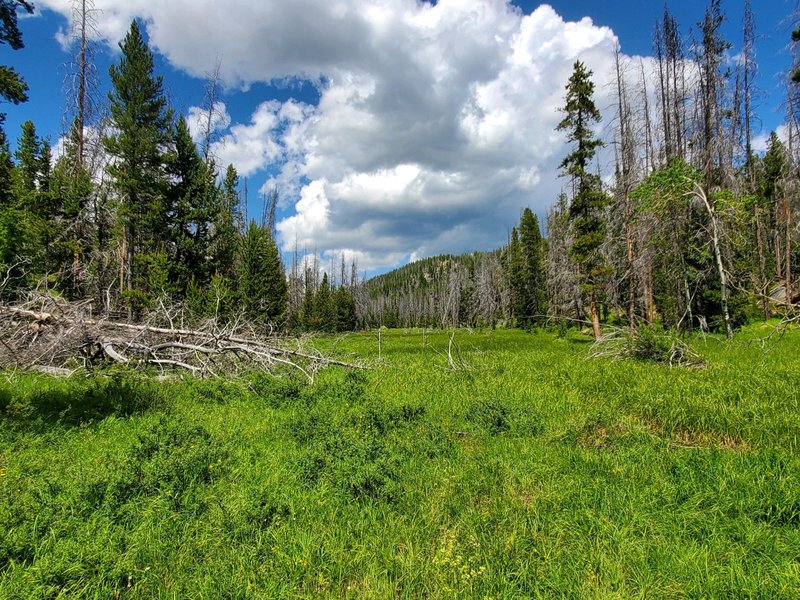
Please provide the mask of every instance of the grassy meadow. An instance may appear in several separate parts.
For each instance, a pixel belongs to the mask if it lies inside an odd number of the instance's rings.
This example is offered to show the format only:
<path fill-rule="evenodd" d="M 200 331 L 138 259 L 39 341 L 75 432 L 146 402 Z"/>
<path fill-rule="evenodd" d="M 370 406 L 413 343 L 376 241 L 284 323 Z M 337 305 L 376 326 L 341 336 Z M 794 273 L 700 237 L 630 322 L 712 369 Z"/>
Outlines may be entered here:
<path fill-rule="evenodd" d="M 367 371 L 324 370 L 311 386 L 299 379 L 254 376 L 244 381 L 153 381 L 128 373 L 58 380 L 34 374 L 0 372 L 0 598 L 797 598 L 800 594 L 800 330 L 761 343 L 770 329 L 757 325 L 728 342 L 713 336 L 688 340 L 707 362 L 705 369 L 672 368 L 649 362 L 587 358 L 589 338 L 516 331 L 457 331 L 448 359 L 449 332 L 382 331 L 380 346 L 375 332 L 318 340 L 320 348 L 374 363 Z"/>

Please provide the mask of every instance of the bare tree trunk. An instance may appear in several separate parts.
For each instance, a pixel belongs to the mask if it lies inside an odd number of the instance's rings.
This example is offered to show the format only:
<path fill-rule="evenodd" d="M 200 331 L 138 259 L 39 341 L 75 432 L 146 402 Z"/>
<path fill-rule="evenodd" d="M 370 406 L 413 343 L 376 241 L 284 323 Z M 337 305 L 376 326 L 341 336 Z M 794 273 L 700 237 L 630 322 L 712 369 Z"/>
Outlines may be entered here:
<path fill-rule="evenodd" d="M 79 68 L 78 101 L 78 110 L 76 127 L 77 131 L 77 149 L 76 166 L 79 171 L 83 166 L 84 150 L 85 117 L 86 115 L 86 89 L 87 83 L 86 79 L 87 61 L 86 50 L 87 52 L 87 13 L 86 0 L 81 0 L 80 19 L 81 19 L 80 34 Z"/>
<path fill-rule="evenodd" d="M 645 289 L 646 319 L 648 324 L 654 324 L 656 317 L 656 310 L 653 285 L 653 269 L 652 260 L 648 257 L 646 268 Z"/>
<path fill-rule="evenodd" d="M 733 332 L 729 309 L 729 295 L 727 278 L 722 259 L 720 236 L 718 218 L 714 209 L 705 192 L 699 185 L 695 184 L 695 190 L 702 201 L 708 213 L 711 223 L 712 248 L 718 273 L 720 280 L 720 302 L 725 324 L 726 336 L 729 339 L 733 337 Z"/>
<path fill-rule="evenodd" d="M 684 275 L 682 281 L 682 289 L 686 308 L 685 309 L 685 316 L 688 321 L 688 330 L 692 331 L 694 327 L 694 318 L 692 306 L 692 296 L 689 284 L 688 277 L 686 274 L 685 264 L 683 266 Z"/>
<path fill-rule="evenodd" d="M 751 119 L 752 105 L 752 81 L 756 74 L 755 49 L 755 23 L 750 0 L 745 0 L 744 9 L 744 40 L 742 53 L 744 62 L 743 69 L 744 84 L 743 95 L 744 106 L 743 110 L 745 142 L 746 166 L 748 181 L 751 191 L 755 189 L 755 176 L 752 152 Z"/>
<path fill-rule="evenodd" d="M 630 196 L 635 160 L 635 150 L 631 124 L 630 111 L 628 107 L 627 98 L 621 67 L 619 45 L 615 50 L 615 66 L 617 82 L 618 108 L 620 136 L 620 150 L 617 170 L 619 179 L 619 184 L 624 195 L 624 225 L 626 240 L 626 272 L 628 279 L 628 323 L 631 328 L 635 328 L 635 291 L 636 285 L 634 263 L 633 228 L 633 204 Z"/>
<path fill-rule="evenodd" d="M 628 293 L 628 319 L 629 327 L 635 328 L 636 324 L 636 313 L 635 309 L 636 305 L 636 291 L 634 261 L 634 251 L 630 207 L 631 202 L 626 194 L 626 265 L 629 278 Z"/>
<path fill-rule="evenodd" d="M 780 220 L 782 217 L 782 201 L 777 211 L 775 226 L 773 232 L 773 238 L 775 254 L 775 277 L 779 280 L 785 279 L 784 274 L 783 242 L 781 239 L 782 235 L 780 231 Z"/>
<path fill-rule="evenodd" d="M 763 236 L 761 212 L 760 208 L 757 204 L 754 215 L 759 268 L 759 292 L 762 302 L 762 308 L 765 320 L 768 320 L 770 315 L 767 285 L 768 285 L 766 274 L 766 260 Z"/>
<path fill-rule="evenodd" d="M 791 253 L 792 229 L 791 209 L 788 199 L 784 199 L 785 212 L 784 216 L 785 222 L 785 281 L 787 304 L 791 304 L 793 296 L 792 283 Z"/>
<path fill-rule="evenodd" d="M 217 114 L 217 98 L 221 64 L 217 61 L 207 83 L 205 93 L 206 110 L 205 117 L 205 122 L 203 127 L 202 150 L 202 154 L 206 163 L 208 163 L 210 154 L 210 148 L 215 125 L 214 118 Z"/>
<path fill-rule="evenodd" d="M 661 108 L 661 117 L 663 129 L 664 141 L 664 152 L 667 163 L 674 155 L 672 144 L 671 121 L 669 93 L 669 63 L 666 55 L 665 40 L 665 30 L 661 23 L 657 22 L 655 36 L 655 47 L 658 63 L 658 77 Z M 664 25 L 667 22 L 668 14 L 665 7 Z"/>
<path fill-rule="evenodd" d="M 601 339 L 602 335 L 598 309 L 594 292 L 591 292 L 589 296 L 589 305 L 591 320 L 593 335 L 594 339 L 597 340 Z"/>
<path fill-rule="evenodd" d="M 642 96 L 645 126 L 645 152 L 646 172 L 650 172 L 655 169 L 655 152 L 653 146 L 653 142 L 650 118 L 650 112 L 647 85 L 647 78 L 644 69 L 644 63 L 640 59 L 640 64 L 642 88 Z"/>

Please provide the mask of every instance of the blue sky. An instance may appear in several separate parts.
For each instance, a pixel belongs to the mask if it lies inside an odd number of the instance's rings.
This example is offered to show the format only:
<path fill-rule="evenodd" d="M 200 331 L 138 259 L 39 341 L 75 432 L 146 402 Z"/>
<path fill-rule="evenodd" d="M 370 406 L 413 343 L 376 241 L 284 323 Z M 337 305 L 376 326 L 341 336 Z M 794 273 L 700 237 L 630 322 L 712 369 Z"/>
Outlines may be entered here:
<path fill-rule="evenodd" d="M 564 182 L 557 177 L 557 166 L 565 152 L 562 137 L 553 131 L 572 63 L 580 58 L 595 71 L 598 104 L 605 110 L 604 128 L 614 121 L 610 85 L 614 44 L 619 41 L 631 73 L 651 68 L 652 30 L 664 4 L 614 1 L 562 0 L 541 7 L 538 2 L 494 0 L 441 0 L 435 5 L 409 0 L 169 0 L 95 0 L 98 36 L 95 44 L 99 99 L 107 97 L 109 64 L 117 60 L 116 46 L 134 16 L 143 20 L 156 52 L 157 67 L 175 110 L 189 116 L 203 101 L 204 77 L 219 62 L 224 85 L 214 151 L 221 163 L 232 162 L 247 179 L 249 214 L 258 216 L 262 191 L 275 185 L 281 194 L 278 230 L 284 251 L 297 245 L 330 257 L 343 253 L 373 273 L 425 255 L 499 247 L 525 205 L 543 216 Z M 26 48 L 15 53 L 3 45 L 1 62 L 18 68 L 31 87 L 28 104 L 4 107 L 7 133 L 14 140 L 24 119 L 33 119 L 40 134 L 56 143 L 63 129 L 65 106 L 63 90 L 69 56 L 61 44 L 69 35 L 70 0 L 38 0 L 38 15 L 21 21 Z M 792 1 L 753 2 L 758 36 L 760 139 L 782 123 L 783 75 L 791 61 L 788 45 Z M 741 42 L 742 2 L 722 3 L 727 18 L 724 31 L 735 57 Z M 702 4 L 682 0 L 669 3 L 685 35 L 702 17 Z"/>

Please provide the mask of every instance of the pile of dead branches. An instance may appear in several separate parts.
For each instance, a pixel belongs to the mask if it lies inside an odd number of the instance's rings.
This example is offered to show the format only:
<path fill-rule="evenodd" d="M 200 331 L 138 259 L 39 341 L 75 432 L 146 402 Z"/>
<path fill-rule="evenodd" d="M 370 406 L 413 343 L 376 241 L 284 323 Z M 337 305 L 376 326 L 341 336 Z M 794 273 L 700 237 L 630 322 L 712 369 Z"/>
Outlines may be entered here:
<path fill-rule="evenodd" d="M 636 330 L 624 329 L 612 329 L 604 332 L 604 336 L 593 344 L 589 352 L 589 358 L 608 358 L 614 360 L 626 359 L 647 362 L 653 362 L 672 367 L 692 367 L 697 368 L 705 366 L 705 360 L 685 342 L 673 333 L 654 326 L 643 326 Z"/>
<path fill-rule="evenodd" d="M 279 338 L 241 322 L 221 324 L 212 319 L 188 328 L 174 322 L 171 315 L 166 324 L 135 323 L 108 316 L 94 316 L 91 303 L 71 303 L 59 298 L 36 297 L 14 305 L 0 305 L 0 368 L 33 369 L 58 374 L 66 374 L 79 369 L 89 370 L 114 363 L 127 365 L 133 368 L 151 368 L 164 374 L 187 373 L 197 376 L 230 377 L 253 371 L 275 372 L 296 370 L 312 381 L 319 370 L 332 364 L 350 368 L 363 368 L 363 365 L 331 358 L 314 349 L 305 338 Z"/>

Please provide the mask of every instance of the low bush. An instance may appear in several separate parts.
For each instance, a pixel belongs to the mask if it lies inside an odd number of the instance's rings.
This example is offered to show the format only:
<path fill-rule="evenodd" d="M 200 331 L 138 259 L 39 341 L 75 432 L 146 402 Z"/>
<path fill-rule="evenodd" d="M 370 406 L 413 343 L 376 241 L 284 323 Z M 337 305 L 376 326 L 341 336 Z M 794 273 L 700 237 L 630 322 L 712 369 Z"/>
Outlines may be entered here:
<path fill-rule="evenodd" d="M 534 411 L 529 409 L 512 409 L 504 401 L 496 399 L 476 400 L 468 406 L 465 416 L 466 420 L 482 429 L 491 435 L 507 434 L 526 436 L 537 436 L 543 431 L 542 421 Z"/>
<path fill-rule="evenodd" d="M 95 376 L 65 380 L 41 379 L 36 381 L 41 384 L 18 389 L 0 388 L 0 405 L 4 405 L 6 416 L 17 421 L 40 420 L 75 425 L 100 420 L 109 416 L 125 417 L 154 409 L 164 409 L 168 404 L 167 396 L 163 387 L 152 381 L 129 373 L 115 373 L 110 376 Z"/>
<path fill-rule="evenodd" d="M 395 502 L 400 498 L 409 464 L 418 458 L 428 460 L 446 454 L 452 449 L 452 445 L 440 428 L 432 425 L 426 419 L 426 408 L 420 405 L 388 406 L 366 395 L 365 377 L 359 373 L 347 373 L 343 378 L 315 389 L 316 404 L 306 410 L 301 411 L 289 425 L 291 435 L 301 446 L 299 464 L 301 476 L 307 482 L 315 484 L 323 481 L 347 497 L 357 500 Z"/>
<path fill-rule="evenodd" d="M 124 461 L 111 475 L 110 480 L 95 482 L 89 489 L 89 494 L 94 496 L 96 503 L 102 503 L 114 510 L 135 497 L 159 495 L 168 498 L 174 509 L 179 510 L 186 502 L 195 486 L 206 484 L 224 471 L 227 453 L 203 426 L 171 421 L 162 416 L 157 423 L 139 436 L 135 444 L 128 452 Z"/>

